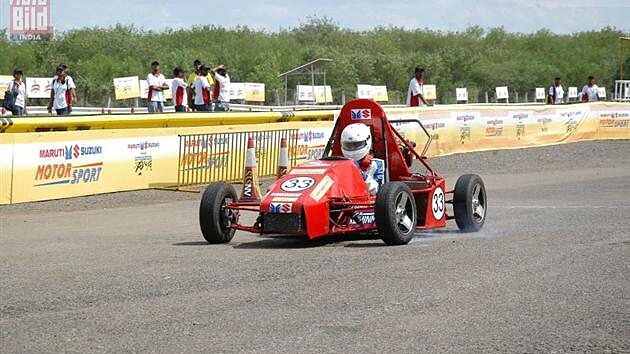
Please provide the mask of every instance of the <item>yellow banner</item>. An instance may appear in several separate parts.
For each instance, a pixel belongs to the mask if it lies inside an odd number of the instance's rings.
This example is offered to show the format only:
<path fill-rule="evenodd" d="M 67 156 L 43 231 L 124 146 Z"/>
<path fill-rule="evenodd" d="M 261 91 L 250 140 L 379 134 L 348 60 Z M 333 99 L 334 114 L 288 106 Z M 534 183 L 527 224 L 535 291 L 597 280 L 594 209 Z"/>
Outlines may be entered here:
<path fill-rule="evenodd" d="M 139 80 L 138 76 L 115 78 L 113 80 L 115 92 L 115 96 L 116 100 L 127 99 L 132 98 L 136 98 L 140 97 L 140 89 Z"/>
<path fill-rule="evenodd" d="M 265 84 L 261 83 L 244 83 L 245 100 L 251 102 L 265 102 Z"/>

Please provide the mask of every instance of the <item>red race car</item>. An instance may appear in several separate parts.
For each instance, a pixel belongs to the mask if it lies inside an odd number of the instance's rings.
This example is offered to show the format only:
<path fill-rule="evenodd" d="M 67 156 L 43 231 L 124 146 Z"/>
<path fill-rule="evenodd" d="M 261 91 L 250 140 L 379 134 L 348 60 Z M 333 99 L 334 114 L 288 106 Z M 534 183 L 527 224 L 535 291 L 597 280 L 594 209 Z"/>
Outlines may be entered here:
<path fill-rule="evenodd" d="M 212 183 L 204 192 L 200 206 L 200 225 L 203 236 L 210 243 L 228 243 L 238 230 L 261 234 L 281 234 L 304 235 L 311 239 L 330 235 L 377 232 L 387 245 L 400 245 L 409 243 L 414 236 L 415 231 L 445 227 L 448 220 L 454 220 L 461 231 L 479 231 L 485 222 L 487 204 L 485 187 L 481 178 L 473 173 L 458 177 L 454 190 L 447 190 L 445 178 L 439 175 L 428 163 L 425 156 L 431 141 L 431 137 L 418 119 L 391 120 L 398 123 L 418 125 L 427 137 L 427 141 L 420 155 L 416 152 L 414 144 L 405 139 L 390 123 L 381 107 L 374 100 L 358 99 L 349 102 L 342 108 L 322 157 L 296 166 L 288 173 L 273 183 L 261 201 L 240 201 L 233 186 L 225 183 Z M 368 127 L 371 134 L 371 155 L 382 163 L 384 172 L 377 191 L 369 186 L 357 161 L 345 157 L 341 142 L 341 134 L 347 126 L 358 123 Z M 259 215 L 253 225 L 242 225 L 240 216 L 243 211 L 255 212 Z M 423 174 L 410 171 L 414 159 L 419 161 L 426 170 Z M 447 212 L 447 204 L 452 204 L 452 215 Z"/>

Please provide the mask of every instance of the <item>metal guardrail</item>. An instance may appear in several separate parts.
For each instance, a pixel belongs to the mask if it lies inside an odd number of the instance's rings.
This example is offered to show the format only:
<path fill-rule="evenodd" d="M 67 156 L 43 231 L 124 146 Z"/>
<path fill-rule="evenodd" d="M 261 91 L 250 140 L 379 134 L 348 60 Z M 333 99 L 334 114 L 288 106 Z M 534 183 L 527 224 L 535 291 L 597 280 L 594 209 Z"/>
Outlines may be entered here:
<path fill-rule="evenodd" d="M 281 139 L 286 137 L 289 153 L 289 168 L 295 164 L 295 155 L 291 152 L 296 150 L 298 142 L 298 129 L 286 129 L 265 131 L 183 135 L 179 135 L 179 150 L 177 187 L 205 184 L 218 181 L 227 182 L 234 182 L 242 180 L 244 169 L 244 158 L 247 147 L 248 138 L 253 136 L 255 144 L 258 176 L 265 177 L 274 176 L 277 172 L 278 158 Z"/>

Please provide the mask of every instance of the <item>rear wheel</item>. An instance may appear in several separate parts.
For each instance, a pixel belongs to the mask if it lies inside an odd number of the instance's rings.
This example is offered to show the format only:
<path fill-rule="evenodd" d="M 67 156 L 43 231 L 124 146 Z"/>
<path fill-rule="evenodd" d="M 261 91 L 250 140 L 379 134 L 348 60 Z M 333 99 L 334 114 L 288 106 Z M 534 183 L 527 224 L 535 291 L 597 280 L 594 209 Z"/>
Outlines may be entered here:
<path fill-rule="evenodd" d="M 382 186 L 377 195 L 375 207 L 375 219 L 379 233 L 383 241 L 389 245 L 401 245 L 409 243 L 413 237 L 417 221 L 417 213 L 415 200 L 411 191 L 407 185 L 401 182 L 390 182 Z"/>
<path fill-rule="evenodd" d="M 234 235 L 235 231 L 231 226 L 236 220 L 237 213 L 230 209 L 224 207 L 237 199 L 237 194 L 233 186 L 225 183 L 215 183 L 208 186 L 203 194 L 199 210 L 199 221 L 202 234 L 206 241 L 213 244 L 230 242 Z"/>
<path fill-rule="evenodd" d="M 455 185 L 453 202 L 454 216 L 459 229 L 465 232 L 472 232 L 479 231 L 485 222 L 487 207 L 487 203 L 485 187 L 483 181 L 478 175 L 472 174 L 467 174 L 459 177 Z"/>

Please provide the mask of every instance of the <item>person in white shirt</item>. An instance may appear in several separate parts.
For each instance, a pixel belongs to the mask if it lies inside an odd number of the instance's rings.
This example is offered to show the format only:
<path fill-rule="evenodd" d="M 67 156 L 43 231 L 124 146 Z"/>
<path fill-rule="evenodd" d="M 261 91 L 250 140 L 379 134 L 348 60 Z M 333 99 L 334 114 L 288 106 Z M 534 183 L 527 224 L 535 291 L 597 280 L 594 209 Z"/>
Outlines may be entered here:
<path fill-rule="evenodd" d="M 26 104 L 27 100 L 26 87 L 25 83 L 22 81 L 23 73 L 21 69 L 15 69 L 13 73 L 13 80 L 9 82 L 6 89 L 9 94 L 12 95 L 12 101 L 11 112 L 13 116 L 21 116 L 26 114 Z"/>
<path fill-rule="evenodd" d="M 188 108 L 188 95 L 187 91 L 188 85 L 185 80 L 185 73 L 183 69 L 178 67 L 174 69 L 174 77 L 171 88 L 173 95 L 173 101 L 175 108 L 175 112 L 186 112 Z"/>
<path fill-rule="evenodd" d="M 164 76 L 160 72 L 159 66 L 159 62 L 155 61 L 151 65 L 151 73 L 149 73 L 147 77 L 148 89 L 148 102 L 147 107 L 149 113 L 163 112 L 164 104 L 164 100 L 165 102 L 163 91 L 169 89 L 168 85 Z"/>
<path fill-rule="evenodd" d="M 56 75 L 51 83 L 51 99 L 48 106 L 48 112 L 52 114 L 52 109 L 54 108 L 58 116 L 69 115 L 72 111 L 72 105 L 77 103 L 76 86 L 74 82 L 67 74 L 67 67 L 59 66 L 56 71 Z"/>
<path fill-rule="evenodd" d="M 598 101 L 598 87 L 595 83 L 595 79 L 593 76 L 589 76 L 587 85 L 583 86 L 582 90 L 580 94 L 583 102 L 593 102 Z"/>
<path fill-rule="evenodd" d="M 407 98 L 407 106 L 413 107 L 420 106 L 421 102 L 425 105 L 429 105 L 426 101 L 423 96 L 423 81 L 424 69 L 416 66 L 414 77 L 410 81 Z"/>
<path fill-rule="evenodd" d="M 196 79 L 194 83 L 194 99 L 195 107 L 196 111 L 206 112 L 211 111 L 212 98 L 212 90 L 207 78 L 208 73 L 208 69 L 205 65 L 201 65 L 199 69 L 199 75 Z"/>
<path fill-rule="evenodd" d="M 554 80 L 554 84 L 549 87 L 547 99 L 547 103 L 550 104 L 560 104 L 564 103 L 564 90 L 561 84 L 561 78 L 557 76 Z"/>
<path fill-rule="evenodd" d="M 220 65 L 212 70 L 214 73 L 214 88 L 213 95 L 214 107 L 214 111 L 229 111 L 229 103 L 230 99 L 229 94 L 229 90 L 230 78 L 224 65 Z"/>

